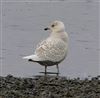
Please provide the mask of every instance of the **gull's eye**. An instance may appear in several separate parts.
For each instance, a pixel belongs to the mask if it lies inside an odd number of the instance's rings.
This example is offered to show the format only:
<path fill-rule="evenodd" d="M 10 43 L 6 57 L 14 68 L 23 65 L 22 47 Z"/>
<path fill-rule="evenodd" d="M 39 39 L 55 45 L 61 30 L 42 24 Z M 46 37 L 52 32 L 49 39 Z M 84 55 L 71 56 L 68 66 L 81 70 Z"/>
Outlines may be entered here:
<path fill-rule="evenodd" d="M 56 26 L 54 25 L 54 24 L 50 26 L 52 27 Z"/>

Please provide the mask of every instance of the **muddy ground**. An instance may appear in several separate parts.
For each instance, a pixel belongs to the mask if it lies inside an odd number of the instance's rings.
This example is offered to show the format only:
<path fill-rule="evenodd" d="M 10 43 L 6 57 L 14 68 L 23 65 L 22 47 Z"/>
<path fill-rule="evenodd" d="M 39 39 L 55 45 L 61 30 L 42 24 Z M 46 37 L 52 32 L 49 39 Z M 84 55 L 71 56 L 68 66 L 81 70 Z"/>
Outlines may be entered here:
<path fill-rule="evenodd" d="M 11 75 L 9 75 L 5 77 L 0 77 L 0 98 L 100 98 L 100 76 L 94 77 L 90 79 L 85 78 L 87 79 L 82 80 L 78 78 L 76 79 L 67 79 L 66 77 L 48 76 L 37 76 L 33 78 L 21 78 L 15 77 Z"/>

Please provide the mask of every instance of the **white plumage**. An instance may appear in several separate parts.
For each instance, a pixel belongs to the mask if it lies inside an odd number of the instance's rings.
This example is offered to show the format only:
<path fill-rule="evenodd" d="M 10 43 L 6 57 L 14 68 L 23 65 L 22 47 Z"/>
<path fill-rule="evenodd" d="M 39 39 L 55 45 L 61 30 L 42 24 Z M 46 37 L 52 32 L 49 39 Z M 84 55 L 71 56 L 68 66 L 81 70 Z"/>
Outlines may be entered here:
<path fill-rule="evenodd" d="M 53 65 L 57 65 L 58 68 L 58 64 L 65 59 L 66 55 L 67 55 L 68 45 L 68 36 L 66 32 L 65 33 L 65 28 L 63 23 L 60 21 L 55 21 L 47 28 L 44 29 L 46 30 L 50 30 L 51 32 L 50 36 L 45 40 L 40 43 L 37 47 L 33 55 L 28 56 L 24 57 L 23 58 L 23 59 L 27 59 L 34 62 L 40 63 L 40 64 L 45 66 L 45 73 L 46 71 L 46 67 L 49 66 Z"/>

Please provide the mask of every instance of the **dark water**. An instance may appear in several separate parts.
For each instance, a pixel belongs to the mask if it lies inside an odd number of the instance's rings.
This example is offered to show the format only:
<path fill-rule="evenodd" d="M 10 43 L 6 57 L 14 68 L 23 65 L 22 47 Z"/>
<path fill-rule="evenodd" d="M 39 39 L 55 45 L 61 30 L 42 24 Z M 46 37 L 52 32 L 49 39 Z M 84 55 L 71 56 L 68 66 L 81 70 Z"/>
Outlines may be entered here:
<path fill-rule="evenodd" d="M 2 4 L 2 52 L 2 56 L 0 57 L 1 67 L 1 75 L 13 74 L 13 75 L 17 76 L 21 76 L 28 77 L 33 75 L 40 74 L 37 72 L 43 71 L 44 69 L 45 68 L 39 65 L 40 64 L 30 63 L 22 59 L 23 56 L 29 55 L 33 53 L 36 47 L 36 44 L 45 38 L 49 35 L 49 33 L 44 31 L 43 29 L 49 25 L 49 23 L 55 20 L 59 20 L 63 21 L 66 27 L 66 31 L 68 32 L 69 36 L 69 52 L 67 58 L 60 65 L 59 64 L 60 68 L 61 75 L 73 77 L 85 77 L 89 75 L 91 76 L 95 76 L 99 74 L 100 74 L 100 69 L 99 56 L 100 52 L 99 41 L 99 6 L 100 2 L 98 1 L 88 0 L 84 0 L 84 2 L 81 2 L 81 0 L 75 0 L 67 1 L 61 0 L 63 1 L 49 2 L 30 2 L 21 1 L 19 2 L 14 0 L 14 2 L 9 1 L 5 0 Z M 56 67 L 54 66 L 48 68 L 48 71 L 56 71 Z"/>

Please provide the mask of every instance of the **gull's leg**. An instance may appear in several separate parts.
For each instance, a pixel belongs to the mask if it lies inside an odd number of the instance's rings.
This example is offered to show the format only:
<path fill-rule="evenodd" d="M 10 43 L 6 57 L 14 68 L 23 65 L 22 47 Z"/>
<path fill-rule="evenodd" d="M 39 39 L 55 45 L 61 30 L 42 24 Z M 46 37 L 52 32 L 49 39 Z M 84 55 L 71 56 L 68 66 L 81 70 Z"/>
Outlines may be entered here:
<path fill-rule="evenodd" d="M 57 69 L 57 74 L 59 74 L 59 68 L 58 64 L 56 65 Z"/>
<path fill-rule="evenodd" d="M 45 66 L 45 76 L 47 73 L 47 66 Z"/>

